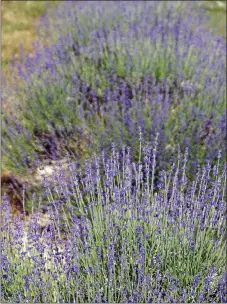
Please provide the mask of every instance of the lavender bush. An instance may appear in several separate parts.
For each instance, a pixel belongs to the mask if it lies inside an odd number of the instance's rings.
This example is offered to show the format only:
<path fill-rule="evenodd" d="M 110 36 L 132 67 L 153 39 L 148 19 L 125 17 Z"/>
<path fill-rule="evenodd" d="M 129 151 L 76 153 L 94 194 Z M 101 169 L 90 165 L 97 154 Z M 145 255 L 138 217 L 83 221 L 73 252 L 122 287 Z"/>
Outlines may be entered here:
<path fill-rule="evenodd" d="M 183 10 L 178 9 L 175 2 L 102 2 L 76 3 L 68 1 L 53 12 L 49 11 L 43 18 L 43 29 L 52 42 L 50 46 L 43 48 L 37 42 L 34 58 L 22 57 L 23 61 L 15 63 L 20 82 L 17 80 L 14 88 L 5 89 L 5 99 L 9 95 L 14 98 L 13 110 L 8 114 L 4 113 L 3 126 L 3 150 L 7 156 L 4 163 L 15 170 L 22 170 L 34 166 L 36 158 L 59 158 L 68 153 L 75 157 L 104 148 L 108 149 L 110 139 L 118 145 L 126 144 L 132 147 L 135 160 L 138 160 L 138 142 L 136 134 L 139 125 L 142 129 L 146 140 L 154 140 L 156 132 L 160 132 L 160 154 L 163 158 L 158 160 L 160 169 L 168 169 L 169 159 L 176 154 L 178 143 L 183 149 L 186 144 L 190 150 L 189 173 L 195 171 L 197 164 L 203 164 L 204 160 L 217 159 L 218 150 L 222 148 L 224 160 L 226 135 L 225 78 L 226 73 L 225 54 L 225 41 L 223 37 L 218 37 L 204 27 L 207 18 L 204 12 L 196 12 L 190 4 Z M 82 141 L 83 148 L 78 147 Z"/>
<path fill-rule="evenodd" d="M 222 169 L 218 161 L 213 168 L 209 162 L 202 168 L 198 168 L 197 175 L 191 184 L 187 178 L 187 170 L 188 150 L 183 156 L 179 153 L 177 157 L 177 163 L 172 165 L 171 170 L 159 172 L 158 191 L 154 192 L 154 180 L 156 167 L 157 141 L 153 144 L 147 143 L 143 145 L 140 137 L 139 161 L 134 163 L 130 147 L 124 147 L 119 151 L 113 143 L 109 157 L 105 152 L 87 160 L 84 169 L 78 168 L 74 162 L 68 158 L 68 167 L 64 170 L 60 165 L 54 176 L 54 188 L 44 175 L 43 180 L 47 202 L 45 207 L 49 217 L 43 226 L 41 219 L 44 215 L 33 210 L 31 217 L 26 221 L 21 218 L 11 222 L 10 207 L 6 197 L 3 202 L 4 222 L 1 232 L 3 236 L 2 271 L 2 296 L 7 302 L 26 303 L 154 303 L 205 303 L 226 303 L 226 246 L 225 242 L 226 232 L 225 220 L 226 212 L 226 166 Z"/>

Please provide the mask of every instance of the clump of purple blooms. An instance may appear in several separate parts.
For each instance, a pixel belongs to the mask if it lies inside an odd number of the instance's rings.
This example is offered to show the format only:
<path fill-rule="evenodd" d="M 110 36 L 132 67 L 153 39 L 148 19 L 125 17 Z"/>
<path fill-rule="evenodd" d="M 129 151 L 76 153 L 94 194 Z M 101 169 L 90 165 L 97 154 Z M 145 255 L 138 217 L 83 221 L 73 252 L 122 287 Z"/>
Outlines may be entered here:
<path fill-rule="evenodd" d="M 49 215 L 45 225 L 41 225 L 40 214 L 35 210 L 28 221 L 21 219 L 11 222 L 9 203 L 5 197 L 3 205 L 4 219 L 1 233 L 3 237 L 2 268 L 2 296 L 7 302 L 34 303 L 167 303 L 221 303 L 226 303 L 226 247 L 225 243 L 226 231 L 225 219 L 226 211 L 226 167 L 221 168 L 218 162 L 213 168 L 209 162 L 203 167 L 198 169 L 195 180 L 191 183 L 187 178 L 187 170 L 188 150 L 182 155 L 178 152 L 177 163 L 172 165 L 171 170 L 159 172 L 159 177 L 155 182 L 157 143 L 148 143 L 139 146 L 140 154 L 138 162 L 134 162 L 130 147 L 124 147 L 119 151 L 113 143 L 109 157 L 105 152 L 87 160 L 84 168 L 79 168 L 69 157 L 67 169 L 60 166 L 55 173 L 55 182 L 53 188 L 44 175 L 43 184 L 45 188 L 46 202 L 45 207 Z"/>
<path fill-rule="evenodd" d="M 126 2 L 122 1 L 114 2 L 93 1 L 85 3 L 67 1 L 53 11 L 49 11 L 42 20 L 40 37 L 44 34 L 49 37 L 50 45 L 44 48 L 37 41 L 35 57 L 22 56 L 22 60 L 14 65 L 20 81 L 15 80 L 15 88 L 5 86 L 4 94 L 14 98 L 14 111 L 3 116 L 3 150 L 6 155 L 6 164 L 15 169 L 32 168 L 37 158 L 60 158 L 68 153 L 81 158 L 86 150 L 90 156 L 94 151 L 109 147 L 109 140 L 113 140 L 119 146 L 125 144 L 132 147 L 134 157 L 138 160 L 138 147 L 137 128 L 141 127 L 146 140 L 154 140 L 156 132 L 160 133 L 160 154 L 163 159 L 158 158 L 160 169 L 168 169 L 169 158 L 177 154 L 177 144 L 183 149 L 187 145 L 190 150 L 189 170 L 195 173 L 197 164 L 203 164 L 204 160 L 217 160 L 219 148 L 223 151 L 223 160 L 225 159 L 226 121 L 226 45 L 224 37 L 219 37 L 206 28 L 208 18 L 204 12 L 193 9 L 193 4 L 188 3 L 185 9 L 176 8 L 177 2 L 144 1 Z M 78 132 L 85 134 L 91 133 L 92 145 L 84 144 L 84 148 L 79 153 Z M 50 138 L 42 134 L 48 134 Z"/>

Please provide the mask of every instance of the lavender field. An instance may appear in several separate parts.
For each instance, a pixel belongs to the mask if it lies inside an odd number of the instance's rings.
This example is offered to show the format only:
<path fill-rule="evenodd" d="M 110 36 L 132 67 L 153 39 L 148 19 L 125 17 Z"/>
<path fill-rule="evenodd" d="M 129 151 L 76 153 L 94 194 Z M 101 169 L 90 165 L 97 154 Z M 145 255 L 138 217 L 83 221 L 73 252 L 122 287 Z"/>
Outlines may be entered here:
<path fill-rule="evenodd" d="M 29 57 L 21 48 L 20 58 L 10 65 L 11 81 L 3 79 L 2 104 L 2 201 L 1 303 L 227 303 L 226 236 L 226 38 L 211 30 L 208 25 L 209 17 L 203 8 L 195 9 L 192 2 L 182 6 L 176 1 L 66 1 L 54 8 L 50 8 L 40 17 L 39 38 L 34 44 L 35 53 Z"/>

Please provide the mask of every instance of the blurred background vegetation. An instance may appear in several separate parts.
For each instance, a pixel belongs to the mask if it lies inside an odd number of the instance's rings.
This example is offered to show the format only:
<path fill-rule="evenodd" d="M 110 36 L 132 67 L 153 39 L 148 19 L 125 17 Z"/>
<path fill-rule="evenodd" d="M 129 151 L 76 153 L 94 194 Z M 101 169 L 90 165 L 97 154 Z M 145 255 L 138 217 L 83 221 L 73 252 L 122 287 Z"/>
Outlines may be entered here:
<path fill-rule="evenodd" d="M 19 57 L 20 49 L 20 45 L 23 44 L 24 50 L 29 53 L 32 53 L 33 50 L 32 43 L 37 37 L 37 31 L 35 25 L 40 15 L 44 13 L 47 5 L 47 3 L 51 6 L 53 6 L 60 3 L 62 1 L 51 1 L 48 3 L 48 1 L 2 1 L 1 4 L 2 33 L 1 38 L 2 36 L 2 69 L 5 70 L 9 62 L 14 56 Z"/>
<path fill-rule="evenodd" d="M 23 44 L 25 51 L 29 53 L 33 51 L 32 43 L 37 37 L 37 33 L 35 25 L 40 15 L 44 13 L 47 5 L 53 6 L 61 4 L 62 1 L 2 1 L 1 4 L 2 28 L 2 68 L 5 72 L 9 62 L 14 56 L 19 57 L 20 49 L 20 45 Z M 195 1 L 195 5 L 199 8 L 207 8 L 210 15 L 211 15 L 210 26 L 218 32 L 226 37 L 226 1 Z M 183 5 L 187 5 L 187 1 L 182 1 Z"/>
<path fill-rule="evenodd" d="M 198 1 L 198 7 L 205 8 L 208 10 L 208 14 L 210 15 L 210 26 L 219 33 L 225 36 L 226 38 L 226 1 Z"/>

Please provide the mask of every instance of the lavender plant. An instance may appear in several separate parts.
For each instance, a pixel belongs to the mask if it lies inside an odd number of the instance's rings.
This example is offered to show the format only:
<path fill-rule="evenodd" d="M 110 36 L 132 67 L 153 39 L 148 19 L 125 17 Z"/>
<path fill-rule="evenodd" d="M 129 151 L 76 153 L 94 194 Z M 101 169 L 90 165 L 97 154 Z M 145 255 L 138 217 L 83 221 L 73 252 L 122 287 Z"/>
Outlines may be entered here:
<path fill-rule="evenodd" d="M 194 11 L 190 4 L 184 11 L 177 9 L 174 2 L 103 2 L 75 3 L 68 1 L 51 13 L 50 10 L 43 20 L 46 35 L 52 39 L 52 45 L 42 48 L 37 42 L 35 58 L 25 58 L 16 64 L 17 72 L 24 85 L 17 81 L 15 89 L 10 88 L 10 95 L 15 94 L 15 113 L 5 114 L 3 122 L 3 150 L 7 154 L 6 161 L 7 165 L 14 169 L 32 167 L 37 157 L 60 158 L 67 152 L 75 156 L 78 152 L 78 126 L 84 143 L 80 157 L 86 152 L 107 148 L 111 139 L 118 145 L 127 144 L 133 147 L 139 146 L 136 135 L 138 126 L 141 126 L 146 140 L 153 140 L 157 131 L 161 137 L 160 155 L 162 153 L 162 163 L 158 163 L 161 169 L 169 165 L 168 159 L 176 154 L 178 142 L 182 147 L 189 146 L 191 158 L 189 164 L 192 171 L 206 159 L 217 158 L 218 150 L 222 148 L 224 160 L 225 152 L 226 127 L 225 86 L 225 38 L 215 36 L 203 26 L 207 17 Z M 83 136 L 92 133 L 92 149 Z M 139 151 L 134 148 L 134 159 L 138 159 Z"/>
<path fill-rule="evenodd" d="M 86 160 L 84 169 L 77 167 L 75 162 L 68 158 L 68 166 L 65 170 L 61 165 L 54 175 L 54 187 L 45 175 L 43 181 L 47 202 L 46 207 L 50 219 L 43 227 L 40 222 L 40 214 L 34 211 L 31 218 L 27 221 L 22 218 L 11 222 L 10 207 L 6 197 L 3 203 L 4 219 L 2 228 L 3 242 L 2 267 L 2 296 L 6 302 L 53 303 L 136 303 L 188 303 L 192 302 L 203 303 L 226 303 L 226 246 L 225 242 L 226 230 L 225 222 L 226 208 L 226 166 L 222 169 L 218 161 L 213 168 L 209 162 L 203 167 L 198 169 L 196 177 L 191 184 L 187 178 L 188 149 L 184 155 L 178 154 L 177 163 L 172 165 L 171 170 L 160 172 L 156 191 L 154 186 L 157 154 L 157 142 L 142 144 L 142 139 L 140 134 L 139 160 L 134 163 L 130 147 L 124 147 L 119 151 L 113 143 L 109 157 L 105 152 Z"/>

